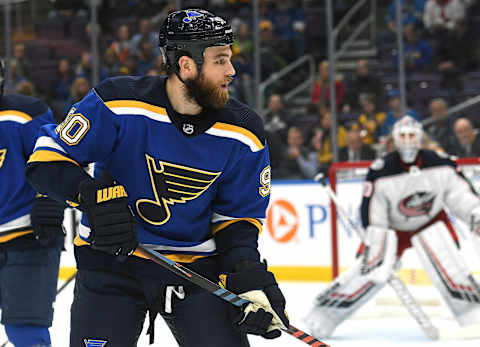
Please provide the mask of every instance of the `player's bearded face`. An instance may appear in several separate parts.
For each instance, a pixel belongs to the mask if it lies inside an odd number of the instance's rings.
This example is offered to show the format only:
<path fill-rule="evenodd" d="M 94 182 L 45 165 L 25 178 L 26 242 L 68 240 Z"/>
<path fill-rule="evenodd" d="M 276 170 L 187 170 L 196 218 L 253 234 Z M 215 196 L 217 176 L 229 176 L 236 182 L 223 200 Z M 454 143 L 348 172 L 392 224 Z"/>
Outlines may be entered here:
<path fill-rule="evenodd" d="M 202 70 L 202 72 L 194 78 L 185 81 L 187 96 L 195 101 L 199 105 L 204 108 L 211 108 L 218 109 L 224 107 L 227 102 L 229 97 L 228 88 L 225 87 L 231 82 L 231 78 L 225 81 L 215 82 L 207 78 Z"/>

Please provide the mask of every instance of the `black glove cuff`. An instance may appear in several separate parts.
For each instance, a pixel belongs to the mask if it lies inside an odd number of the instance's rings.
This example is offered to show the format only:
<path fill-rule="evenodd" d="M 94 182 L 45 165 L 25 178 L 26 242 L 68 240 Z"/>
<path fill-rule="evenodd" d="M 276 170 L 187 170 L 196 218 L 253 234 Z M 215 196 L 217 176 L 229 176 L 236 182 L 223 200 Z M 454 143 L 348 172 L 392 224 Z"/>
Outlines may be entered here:
<path fill-rule="evenodd" d="M 273 274 L 267 270 L 267 266 L 263 263 L 256 263 L 250 262 L 249 266 L 241 271 L 233 273 L 222 274 L 220 277 L 225 287 L 235 293 L 239 294 L 253 290 L 262 290 L 267 287 L 278 284 L 277 283 Z"/>

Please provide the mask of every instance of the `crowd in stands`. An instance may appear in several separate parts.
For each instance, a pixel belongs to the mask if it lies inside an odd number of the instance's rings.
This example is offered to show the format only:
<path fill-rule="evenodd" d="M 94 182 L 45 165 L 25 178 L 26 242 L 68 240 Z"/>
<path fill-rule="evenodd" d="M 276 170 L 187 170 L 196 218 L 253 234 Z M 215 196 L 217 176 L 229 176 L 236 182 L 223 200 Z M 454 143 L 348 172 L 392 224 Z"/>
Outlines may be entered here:
<path fill-rule="evenodd" d="M 395 121 L 402 116 L 397 74 L 398 62 L 396 39 L 395 1 L 378 1 L 379 15 L 378 55 L 373 60 L 357 59 L 355 71 L 329 76 L 329 64 L 326 58 L 325 0 L 262 0 L 260 4 L 260 31 L 261 79 L 265 79 L 305 54 L 312 54 L 318 62 L 315 82 L 309 92 L 310 99 L 305 112 L 297 112 L 283 96 L 290 86 L 279 83 L 265 93 L 267 111 L 262 112 L 271 159 L 273 179 L 311 179 L 319 172 L 326 172 L 333 159 L 332 149 L 329 78 L 335 78 L 336 109 L 338 118 L 337 137 L 340 161 L 371 160 L 394 148 L 390 132 Z M 474 128 L 479 125 L 475 114 L 448 115 L 448 107 L 480 93 L 480 67 L 475 34 L 480 28 L 480 0 L 402 0 L 403 11 L 402 18 L 407 79 L 407 113 L 418 120 L 431 119 L 426 127 L 425 146 L 457 156 L 480 156 L 480 136 Z M 18 41 L 13 43 L 13 59 L 10 63 L 12 82 L 6 91 L 44 97 L 60 121 L 72 104 L 83 98 L 93 86 L 92 55 L 91 49 L 92 31 L 88 1 L 78 0 L 55 0 L 47 18 L 36 24 L 36 37 L 32 40 Z M 98 44 L 100 57 L 98 75 L 99 80 L 118 75 L 143 75 L 160 76 L 166 74 L 163 60 L 158 48 L 158 29 L 167 13 L 175 9 L 173 0 L 103 0 L 99 8 Z M 182 7 L 207 8 L 230 20 L 236 36 L 232 60 L 237 73 L 230 89 L 233 97 L 254 107 L 253 20 L 250 0 L 183 0 Z M 334 2 L 335 23 L 357 0 L 339 0 Z"/>

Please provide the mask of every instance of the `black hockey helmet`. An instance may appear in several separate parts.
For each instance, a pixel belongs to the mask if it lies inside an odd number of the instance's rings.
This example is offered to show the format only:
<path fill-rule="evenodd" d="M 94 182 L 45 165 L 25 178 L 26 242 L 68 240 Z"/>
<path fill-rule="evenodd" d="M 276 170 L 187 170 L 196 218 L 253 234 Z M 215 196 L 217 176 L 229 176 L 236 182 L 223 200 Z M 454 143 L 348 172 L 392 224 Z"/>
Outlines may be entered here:
<path fill-rule="evenodd" d="M 233 32 L 231 26 L 223 19 L 203 9 L 187 9 L 170 13 L 166 18 L 163 23 L 159 33 L 159 45 L 164 55 L 164 62 L 166 63 L 168 71 L 174 70 L 177 75 L 179 71 L 178 60 L 182 55 L 190 56 L 195 62 L 200 70 L 204 60 L 204 50 L 208 47 L 230 45 L 234 42 Z"/>

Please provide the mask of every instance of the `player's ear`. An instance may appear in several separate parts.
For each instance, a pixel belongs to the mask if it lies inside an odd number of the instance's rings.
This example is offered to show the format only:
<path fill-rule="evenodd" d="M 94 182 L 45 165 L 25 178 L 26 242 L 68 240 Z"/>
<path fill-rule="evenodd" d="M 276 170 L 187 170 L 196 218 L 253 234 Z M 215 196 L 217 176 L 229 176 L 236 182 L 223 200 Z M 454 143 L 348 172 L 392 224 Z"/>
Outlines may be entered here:
<path fill-rule="evenodd" d="M 192 58 L 189 57 L 184 55 L 179 58 L 178 63 L 180 68 L 180 72 L 182 75 L 182 77 L 192 77 L 196 72 L 196 65 Z"/>

